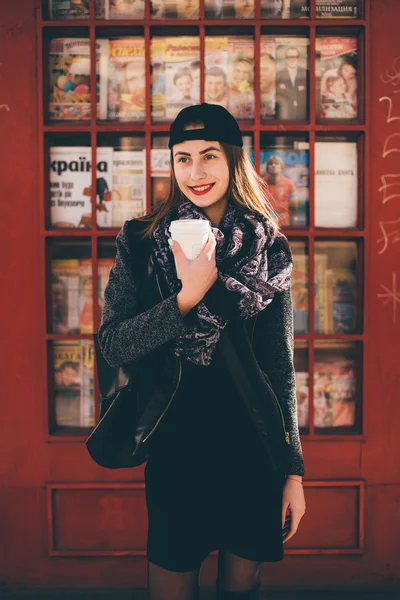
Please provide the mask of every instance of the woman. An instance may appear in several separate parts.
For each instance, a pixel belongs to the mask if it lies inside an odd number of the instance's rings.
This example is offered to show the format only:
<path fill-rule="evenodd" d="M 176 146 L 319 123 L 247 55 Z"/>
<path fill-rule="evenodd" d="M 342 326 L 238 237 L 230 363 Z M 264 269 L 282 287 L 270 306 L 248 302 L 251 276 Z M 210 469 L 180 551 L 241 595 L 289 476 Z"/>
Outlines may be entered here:
<path fill-rule="evenodd" d="M 261 562 L 283 559 L 283 543 L 295 533 L 305 509 L 302 481 L 304 468 L 298 431 L 294 373 L 292 360 L 293 334 L 290 282 L 292 259 L 286 238 L 278 232 L 266 199 L 265 188 L 242 149 L 242 135 L 234 117 L 222 106 L 204 103 L 182 109 L 170 127 L 171 185 L 167 200 L 150 215 L 126 223 L 117 238 L 117 256 L 105 293 L 105 303 L 99 339 L 104 356 L 112 366 L 138 364 L 137 375 L 150 398 L 149 385 L 153 391 L 136 434 L 137 445 L 147 444 L 148 460 L 145 469 L 146 499 L 149 522 L 147 556 L 149 563 L 149 587 L 151 600 L 188 600 L 197 597 L 199 571 L 203 560 L 213 550 L 219 548 L 217 598 L 259 598 Z M 172 219 L 205 218 L 215 229 L 197 259 L 188 261 L 177 241 L 170 243 L 169 226 Z M 147 251 L 132 250 L 132 241 L 139 230 Z M 237 363 L 229 363 L 225 342 L 229 335 Z M 142 278 L 132 276 L 140 259 L 147 265 Z M 152 278 L 156 279 L 162 298 L 148 300 L 156 286 Z M 283 528 L 288 508 L 291 516 L 290 530 Z M 168 403 L 164 405 L 164 390 L 169 389 Z M 181 281 L 177 280 L 174 258 L 178 265 Z M 239 385 L 246 379 L 245 394 Z M 279 398 L 280 408 L 274 398 L 274 391 Z"/>

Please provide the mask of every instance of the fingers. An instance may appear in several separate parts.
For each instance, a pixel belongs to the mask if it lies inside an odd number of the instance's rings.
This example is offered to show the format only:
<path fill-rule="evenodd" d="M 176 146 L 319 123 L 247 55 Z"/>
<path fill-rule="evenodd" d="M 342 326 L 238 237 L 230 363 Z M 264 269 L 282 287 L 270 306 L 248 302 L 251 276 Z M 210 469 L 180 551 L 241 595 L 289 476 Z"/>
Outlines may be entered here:
<path fill-rule="evenodd" d="M 210 258 L 211 258 L 215 251 L 216 245 L 216 239 L 212 231 L 209 234 L 208 239 L 204 247 L 203 251 L 209 259 Z"/>
<path fill-rule="evenodd" d="M 283 502 L 282 507 L 282 529 L 284 526 L 285 522 L 287 519 L 287 513 L 289 505 L 289 503 L 287 502 Z"/>
<path fill-rule="evenodd" d="M 300 518 L 295 516 L 291 514 L 286 522 L 284 527 L 283 528 L 283 543 L 287 542 L 290 538 L 294 536 L 298 529 L 299 524 L 300 522 Z"/>

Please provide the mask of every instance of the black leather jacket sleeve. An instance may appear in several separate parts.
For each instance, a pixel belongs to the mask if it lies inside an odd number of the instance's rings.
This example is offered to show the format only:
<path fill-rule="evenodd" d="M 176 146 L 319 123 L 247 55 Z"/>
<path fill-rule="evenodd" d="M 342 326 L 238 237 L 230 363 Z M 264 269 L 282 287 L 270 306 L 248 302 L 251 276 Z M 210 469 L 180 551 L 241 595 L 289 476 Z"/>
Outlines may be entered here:
<path fill-rule="evenodd" d="M 291 288 L 286 291 L 275 294 L 272 302 L 262 311 L 258 314 L 253 337 L 253 349 L 260 368 L 268 375 L 273 389 L 280 403 L 286 427 L 290 437 L 289 460 L 289 467 L 288 474 L 304 475 L 304 464 L 298 427 L 295 373 L 293 362 L 294 337 L 293 330 L 293 318 Z"/>
<path fill-rule="evenodd" d="M 183 334 L 188 330 L 192 317 L 191 313 L 183 317 L 180 312 L 177 302 L 177 293 L 170 296 L 145 312 L 138 314 L 137 301 L 137 283 L 134 279 L 132 262 L 134 258 L 131 254 L 128 239 L 128 220 L 116 237 L 116 246 L 117 250 L 115 263 L 110 272 L 109 280 L 104 293 L 105 300 L 100 328 L 98 333 L 101 350 L 104 357 L 111 366 L 116 367 L 124 366 L 142 357 L 163 344 Z"/>

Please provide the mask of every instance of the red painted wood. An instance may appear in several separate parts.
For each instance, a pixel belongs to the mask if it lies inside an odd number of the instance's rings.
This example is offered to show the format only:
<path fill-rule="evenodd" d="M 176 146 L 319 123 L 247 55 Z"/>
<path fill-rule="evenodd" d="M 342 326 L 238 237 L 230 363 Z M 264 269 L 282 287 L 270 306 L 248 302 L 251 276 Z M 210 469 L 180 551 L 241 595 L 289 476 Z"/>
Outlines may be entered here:
<path fill-rule="evenodd" d="M 0 560 L 0 579 L 7 586 L 48 587 L 146 587 L 147 565 L 142 547 L 138 556 L 120 556 L 125 541 L 108 517 L 108 548 L 104 550 L 89 517 L 92 497 L 101 505 L 111 494 L 143 493 L 143 467 L 130 471 L 113 472 L 96 467 L 86 452 L 83 435 L 49 435 L 48 383 L 47 344 L 60 337 L 46 332 L 46 294 L 49 290 L 46 245 L 63 236 L 61 232 L 45 230 L 48 221 L 46 147 L 53 134 L 74 132 L 90 136 L 94 154 L 98 133 L 131 131 L 144 133 L 147 161 L 150 165 L 151 133 L 168 132 L 168 125 L 150 124 L 150 68 L 146 69 L 147 125 L 97 123 L 94 107 L 89 125 L 46 124 L 47 77 L 41 66 L 46 64 L 46 45 L 50 34 L 63 35 L 67 23 L 43 21 L 35 13 L 36 0 L 20 0 L 14 3 L 0 3 L 0 107 L 2 187 L 1 237 L 4 249 L 1 273 L 3 328 L 2 358 L 4 388 L 2 414 L 4 427 L 0 439 L 0 460 L 2 532 L 8 553 Z M 398 440 L 400 366 L 398 360 L 400 303 L 390 291 L 397 273 L 396 289 L 400 291 L 399 254 L 400 226 L 399 197 L 384 202 L 381 175 L 399 173 L 399 152 L 384 153 L 384 145 L 390 135 L 388 150 L 400 147 L 400 65 L 397 27 L 400 11 L 398 0 L 373 0 L 365 3 L 365 18 L 342 26 L 340 22 L 315 19 L 300 22 L 302 31 L 307 31 L 312 41 L 320 31 L 357 31 L 364 59 L 360 81 L 364 94 L 360 125 L 315 125 L 315 102 L 311 94 L 310 124 L 260 124 L 257 110 L 255 123 L 244 127 L 253 134 L 257 157 L 261 132 L 303 131 L 309 133 L 311 169 L 313 164 L 315 133 L 350 131 L 360 134 L 361 173 L 360 190 L 360 231 L 317 231 L 312 224 L 308 230 L 286 233 L 291 237 L 308 240 L 310 248 L 310 275 L 312 279 L 313 241 L 322 237 L 359 239 L 365 243 L 364 275 L 360 278 L 365 290 L 362 312 L 365 329 L 347 338 L 365 345 L 363 376 L 363 431 L 357 436 L 317 436 L 311 432 L 303 440 L 306 469 L 305 493 L 309 503 L 301 532 L 288 544 L 286 561 L 265 567 L 264 584 L 284 587 L 343 586 L 389 588 L 399 585 L 400 564 L 399 525 L 400 446 Z M 146 20 L 124 22 L 124 27 L 138 27 L 144 34 L 147 49 L 152 32 L 199 32 L 202 53 L 208 28 L 222 27 L 221 21 L 157 22 L 150 31 L 149 6 L 146 2 Z M 94 220 L 91 230 L 67 232 L 70 240 L 90 239 L 91 245 L 95 280 L 97 241 L 114 238 L 118 230 L 97 230 Z M 90 20 L 79 23 L 94 42 L 96 33 L 114 26 L 123 32 L 122 22 L 95 21 L 92 3 Z M 201 585 L 213 585 L 216 573 L 215 552 L 202 570 Z M 116 509 L 116 517 L 126 519 L 132 533 L 136 528 L 132 515 L 119 513 L 136 502 L 104 505 Z M 267 23 L 257 19 L 242 23 L 246 31 L 254 31 L 257 41 Z M 298 21 L 267 22 L 280 31 L 298 30 Z M 310 285 L 310 335 L 298 337 L 312 342 L 326 337 L 313 334 L 312 289 Z M 237 27 L 237 21 L 223 21 L 223 27 Z M 388 229 L 388 240 L 382 239 L 381 224 Z M 116 554 L 112 556 L 93 556 L 97 552 Z M 388 115 L 389 99 L 393 102 L 392 114 Z M 311 208 L 315 199 L 311 181 Z M 150 175 L 148 171 L 147 190 L 149 199 Z M 312 381 L 312 355 L 310 351 L 310 373 Z M 85 551 L 85 559 L 75 555 Z"/>

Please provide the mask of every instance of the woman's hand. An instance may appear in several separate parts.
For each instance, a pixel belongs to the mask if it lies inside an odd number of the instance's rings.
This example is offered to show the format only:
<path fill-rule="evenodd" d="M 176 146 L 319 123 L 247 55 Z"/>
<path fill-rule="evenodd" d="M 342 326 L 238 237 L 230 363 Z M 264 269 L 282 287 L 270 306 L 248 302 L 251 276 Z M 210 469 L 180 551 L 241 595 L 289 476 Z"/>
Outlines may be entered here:
<path fill-rule="evenodd" d="M 213 232 L 210 232 L 208 240 L 205 245 L 200 254 L 196 259 L 190 260 L 186 258 L 181 247 L 176 240 L 171 247 L 177 263 L 181 277 L 182 288 L 177 297 L 178 305 L 183 316 L 188 312 L 202 300 L 206 293 L 217 280 L 218 274 L 215 257 L 216 240 Z"/>
<path fill-rule="evenodd" d="M 293 478 L 288 478 L 285 483 L 283 492 L 282 517 L 283 543 L 287 542 L 297 531 L 299 523 L 305 512 L 306 507 L 302 482 L 299 478 L 295 480 L 293 475 Z M 288 523 L 285 528 L 286 512 L 289 511 L 289 516 Z"/>

